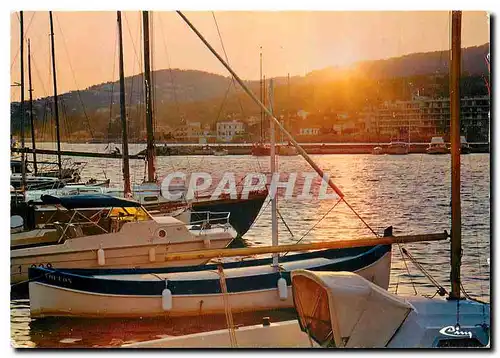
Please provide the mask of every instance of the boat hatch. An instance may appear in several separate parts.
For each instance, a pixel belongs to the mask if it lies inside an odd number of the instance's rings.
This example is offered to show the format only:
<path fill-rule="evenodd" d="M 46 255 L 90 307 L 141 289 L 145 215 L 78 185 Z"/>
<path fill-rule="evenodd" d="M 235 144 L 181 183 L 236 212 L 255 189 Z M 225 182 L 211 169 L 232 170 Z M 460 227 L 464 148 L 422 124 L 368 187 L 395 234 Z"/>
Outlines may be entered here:
<path fill-rule="evenodd" d="M 298 313 L 300 328 L 320 345 L 328 347 L 342 347 L 349 348 L 360 347 L 365 348 L 384 347 L 404 321 L 413 308 L 407 301 L 391 294 L 360 276 L 349 272 L 314 272 L 306 270 L 294 270 L 292 274 L 292 283 L 294 304 Z"/>

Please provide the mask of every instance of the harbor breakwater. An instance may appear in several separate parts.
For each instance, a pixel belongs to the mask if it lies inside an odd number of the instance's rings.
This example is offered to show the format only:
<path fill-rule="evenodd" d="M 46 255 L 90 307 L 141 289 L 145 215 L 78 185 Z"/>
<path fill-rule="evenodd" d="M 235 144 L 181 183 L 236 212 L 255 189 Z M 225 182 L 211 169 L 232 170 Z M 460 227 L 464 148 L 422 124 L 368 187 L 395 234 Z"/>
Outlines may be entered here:
<path fill-rule="evenodd" d="M 156 155 L 160 156 L 169 155 L 213 155 L 214 150 L 226 150 L 228 155 L 252 155 L 252 144 L 227 144 L 205 145 L 201 144 L 197 145 L 189 144 L 185 145 L 179 144 L 169 145 L 171 144 L 156 144 Z M 326 143 L 322 144 L 300 144 L 308 154 L 371 154 L 374 147 L 378 146 L 385 150 L 389 145 L 389 143 Z M 489 153 L 490 149 L 489 143 L 469 143 L 471 148 L 471 153 Z M 425 153 L 429 143 L 411 143 L 409 149 L 409 153 Z M 144 155 L 146 151 L 140 151 L 138 155 Z"/>

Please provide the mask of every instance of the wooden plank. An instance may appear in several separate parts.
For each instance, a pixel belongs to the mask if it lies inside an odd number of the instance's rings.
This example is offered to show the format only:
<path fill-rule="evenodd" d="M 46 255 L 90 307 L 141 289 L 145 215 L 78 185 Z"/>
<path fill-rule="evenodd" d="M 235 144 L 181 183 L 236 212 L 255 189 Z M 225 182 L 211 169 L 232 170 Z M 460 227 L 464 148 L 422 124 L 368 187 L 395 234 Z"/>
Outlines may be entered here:
<path fill-rule="evenodd" d="M 445 240 L 450 236 L 446 231 L 441 233 L 401 236 L 398 237 L 392 236 L 376 238 L 363 238 L 301 244 L 294 244 L 274 246 L 266 246 L 245 248 L 225 249 L 218 249 L 183 252 L 179 252 L 165 255 L 165 261 L 172 261 L 198 259 L 202 258 L 205 259 L 266 254 L 284 252 L 293 252 L 324 249 L 335 249 L 361 247 L 381 245 L 412 243 L 427 241 L 436 241 Z"/>

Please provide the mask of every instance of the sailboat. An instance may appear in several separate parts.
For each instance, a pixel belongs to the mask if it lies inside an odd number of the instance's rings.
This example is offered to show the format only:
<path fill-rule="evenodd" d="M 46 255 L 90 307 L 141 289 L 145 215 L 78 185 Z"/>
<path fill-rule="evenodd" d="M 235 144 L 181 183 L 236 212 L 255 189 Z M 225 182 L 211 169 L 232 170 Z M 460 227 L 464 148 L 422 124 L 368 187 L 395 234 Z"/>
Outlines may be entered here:
<path fill-rule="evenodd" d="M 96 317 L 186 316 L 227 312 L 228 307 L 238 312 L 277 308 L 292 307 L 290 272 L 297 269 L 332 271 L 347 269 L 358 273 L 383 289 L 388 287 L 392 244 L 398 242 L 414 242 L 432 240 L 443 240 L 447 237 L 446 233 L 400 237 L 394 237 L 391 229 L 387 229 L 383 238 L 348 240 L 306 244 L 278 245 L 277 206 L 276 197 L 272 196 L 272 246 L 240 249 L 209 250 L 165 255 L 164 261 L 231 257 L 264 253 L 273 253 L 272 258 L 214 265 L 152 271 L 116 270 L 70 270 L 33 267 L 29 271 L 30 310 L 33 317 L 59 316 Z M 282 126 L 272 113 L 272 99 L 273 91 L 272 80 L 269 93 L 271 109 L 265 107 L 182 14 L 178 12 L 230 72 L 243 88 L 270 118 L 271 158 L 271 172 L 275 172 L 275 140 L 274 129 L 275 123 L 288 136 L 289 140 L 325 181 L 327 180 L 320 169 Z M 318 251 L 279 257 L 279 252 L 293 252 L 323 249 Z M 343 198 L 342 192 L 328 179 L 328 184 Z M 358 252 L 351 248 L 363 248 Z"/>
<path fill-rule="evenodd" d="M 31 58 L 30 41 L 28 38 L 28 68 L 29 90 L 30 95 L 29 106 L 31 129 L 32 148 L 31 150 L 33 157 L 33 171 L 28 170 L 28 161 L 26 155 L 27 152 L 24 143 L 25 112 L 24 111 L 24 71 L 23 64 L 24 60 L 21 55 L 20 64 L 21 62 L 21 74 L 21 148 L 11 147 L 12 152 L 21 151 L 21 157 L 18 161 L 14 156 L 11 160 L 11 184 L 14 188 L 23 190 L 32 189 L 59 188 L 69 183 L 79 183 L 81 171 L 85 163 L 75 162 L 66 162 L 64 166 L 61 158 L 59 121 L 55 59 L 54 37 L 52 12 L 49 12 L 49 16 L 51 33 L 51 45 L 52 63 L 54 86 L 54 111 L 57 140 L 57 151 L 58 159 L 57 163 L 47 162 L 37 162 L 36 153 L 35 133 L 33 117 L 32 94 Z M 21 49 L 20 53 L 24 56 L 24 45 L 23 22 L 20 20 L 21 30 Z M 55 170 L 51 168 L 54 164 L 58 166 Z M 45 168 L 37 164 L 44 164 Z"/>
<path fill-rule="evenodd" d="M 197 221 L 189 220 L 187 224 L 171 216 L 153 216 L 139 203 L 132 200 L 96 194 L 82 195 L 56 197 L 49 195 L 42 196 L 42 202 L 47 205 L 55 206 L 58 212 L 62 208 L 62 217 L 67 216 L 62 224 L 54 220 L 51 223 L 59 235 L 56 241 L 47 244 L 44 237 L 22 237 L 24 233 L 14 234 L 30 244 L 11 246 L 11 283 L 15 284 L 25 281 L 28 277 L 28 268 L 34 266 L 47 266 L 61 268 L 85 268 L 102 267 L 119 268 L 164 267 L 171 265 L 162 259 L 162 255 L 168 252 L 182 252 L 204 248 L 224 248 L 238 235 L 229 222 L 230 213 L 212 212 L 198 213 L 204 216 Z M 120 42 L 122 47 L 121 13 L 117 11 L 117 18 Z M 183 264 L 188 265 L 204 264 L 209 260 L 195 259 Z M 120 50 L 120 73 L 123 80 L 123 52 Z M 129 175 L 125 175 L 125 188 L 130 189 Z M 121 101 L 125 99 L 123 87 L 121 93 Z M 89 225 L 93 230 L 87 232 Z M 120 107 L 124 110 L 124 101 Z M 126 113 L 122 110 L 122 116 Z"/>
<path fill-rule="evenodd" d="M 279 156 L 297 156 L 298 154 L 297 150 L 296 149 L 291 143 L 286 143 L 288 144 L 284 145 L 283 133 L 281 133 L 281 144 L 277 147 L 277 151 Z M 287 79 L 288 104 L 289 106 L 290 100 L 290 74 L 288 74 Z M 287 115 L 286 119 L 290 122 L 289 110 L 287 110 Z M 282 125 L 285 127 L 287 126 Z"/>
<path fill-rule="evenodd" d="M 265 137 L 263 128 L 264 114 L 261 108 L 260 113 L 260 133 L 259 142 L 253 143 L 251 151 L 252 156 L 270 156 L 270 146 L 266 145 L 264 139 Z M 260 59 L 260 70 L 259 89 L 260 101 L 265 104 L 265 75 L 263 78 L 262 69 L 262 47 L 259 55 Z"/>
<path fill-rule="evenodd" d="M 249 347 L 277 348 L 281 347 L 356 348 L 395 348 L 490 347 L 490 305 L 461 295 L 462 290 L 460 276 L 461 254 L 460 157 L 460 98 L 459 87 L 461 52 L 460 38 L 461 34 L 461 11 L 452 11 L 452 41 L 450 73 L 452 181 L 451 282 L 451 291 L 446 299 L 413 296 L 409 297 L 400 296 L 384 291 L 358 275 L 346 272 L 314 272 L 306 270 L 296 270 L 291 273 L 294 302 L 298 315 L 298 320 L 247 327 L 236 330 L 232 326 L 225 330 L 156 340 L 125 345 L 126 348 L 164 348 L 183 347 L 187 348 L 206 347 L 220 348 L 225 347 Z"/>
<path fill-rule="evenodd" d="M 144 183 L 131 186 L 128 159 L 128 143 L 125 123 L 122 119 L 122 131 L 124 183 L 124 188 L 108 187 L 101 186 L 97 183 L 91 184 L 57 185 L 53 184 L 58 179 L 48 178 L 49 184 L 45 185 L 42 190 L 29 190 L 24 193 L 25 197 L 24 204 L 16 197 L 16 214 L 24 218 L 25 222 L 31 221 L 33 225 L 26 229 L 33 230 L 44 224 L 43 218 L 49 217 L 54 208 L 48 208 L 48 213 L 44 213 L 45 207 L 40 205 L 42 195 L 47 194 L 58 196 L 97 194 L 125 197 L 131 197 L 138 201 L 148 210 L 167 214 L 177 210 L 182 205 L 192 214 L 182 217 L 187 219 L 189 223 L 201 220 L 206 212 L 229 212 L 231 224 L 241 238 L 248 231 L 255 220 L 268 194 L 267 190 L 262 190 L 250 192 L 248 198 L 239 197 L 235 199 L 231 198 L 222 198 L 214 200 L 208 197 L 198 197 L 187 204 L 184 198 L 174 201 L 167 199 L 162 195 L 161 186 L 156 179 L 154 134 L 153 129 L 153 104 L 151 82 L 149 27 L 149 12 L 143 12 L 144 37 L 144 83 L 147 103 L 146 110 L 147 144 L 146 152 L 147 170 L 147 178 Z M 56 129 L 59 130 L 59 123 L 57 105 L 57 90 L 55 72 L 54 68 L 54 94 Z M 123 105 L 120 109 L 122 118 L 126 118 L 123 96 Z M 59 131 L 58 133 L 58 159 L 60 164 L 60 150 Z M 28 220 L 29 216 L 41 219 L 38 221 Z M 176 191 L 181 190 L 186 192 L 188 188 L 175 188 Z M 121 88 L 124 88 L 124 80 L 120 78 Z M 54 50 L 52 60 L 54 66 L 55 60 Z M 120 77 L 124 77 L 123 72 Z"/>

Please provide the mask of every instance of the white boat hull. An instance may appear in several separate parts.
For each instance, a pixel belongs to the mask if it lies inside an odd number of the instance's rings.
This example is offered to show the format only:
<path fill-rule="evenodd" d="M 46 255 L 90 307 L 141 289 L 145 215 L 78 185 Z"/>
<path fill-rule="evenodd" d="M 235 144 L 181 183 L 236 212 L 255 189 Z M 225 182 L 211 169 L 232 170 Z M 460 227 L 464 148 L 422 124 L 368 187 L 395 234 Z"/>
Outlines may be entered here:
<path fill-rule="evenodd" d="M 32 317 L 49 316 L 107 317 L 127 317 L 192 316 L 225 313 L 223 294 L 183 295 L 173 295 L 172 302 L 172 307 L 168 312 L 162 309 L 162 296 L 114 295 L 85 292 L 50 285 L 34 281 L 29 283 L 30 297 L 30 307 Z M 293 303 L 291 287 L 288 287 L 288 294 L 285 300 L 280 299 L 277 288 L 233 293 L 228 293 L 230 307 L 233 313 L 293 307 Z M 390 250 L 374 263 L 357 271 L 358 274 L 387 290 L 389 282 L 391 259 Z"/>

